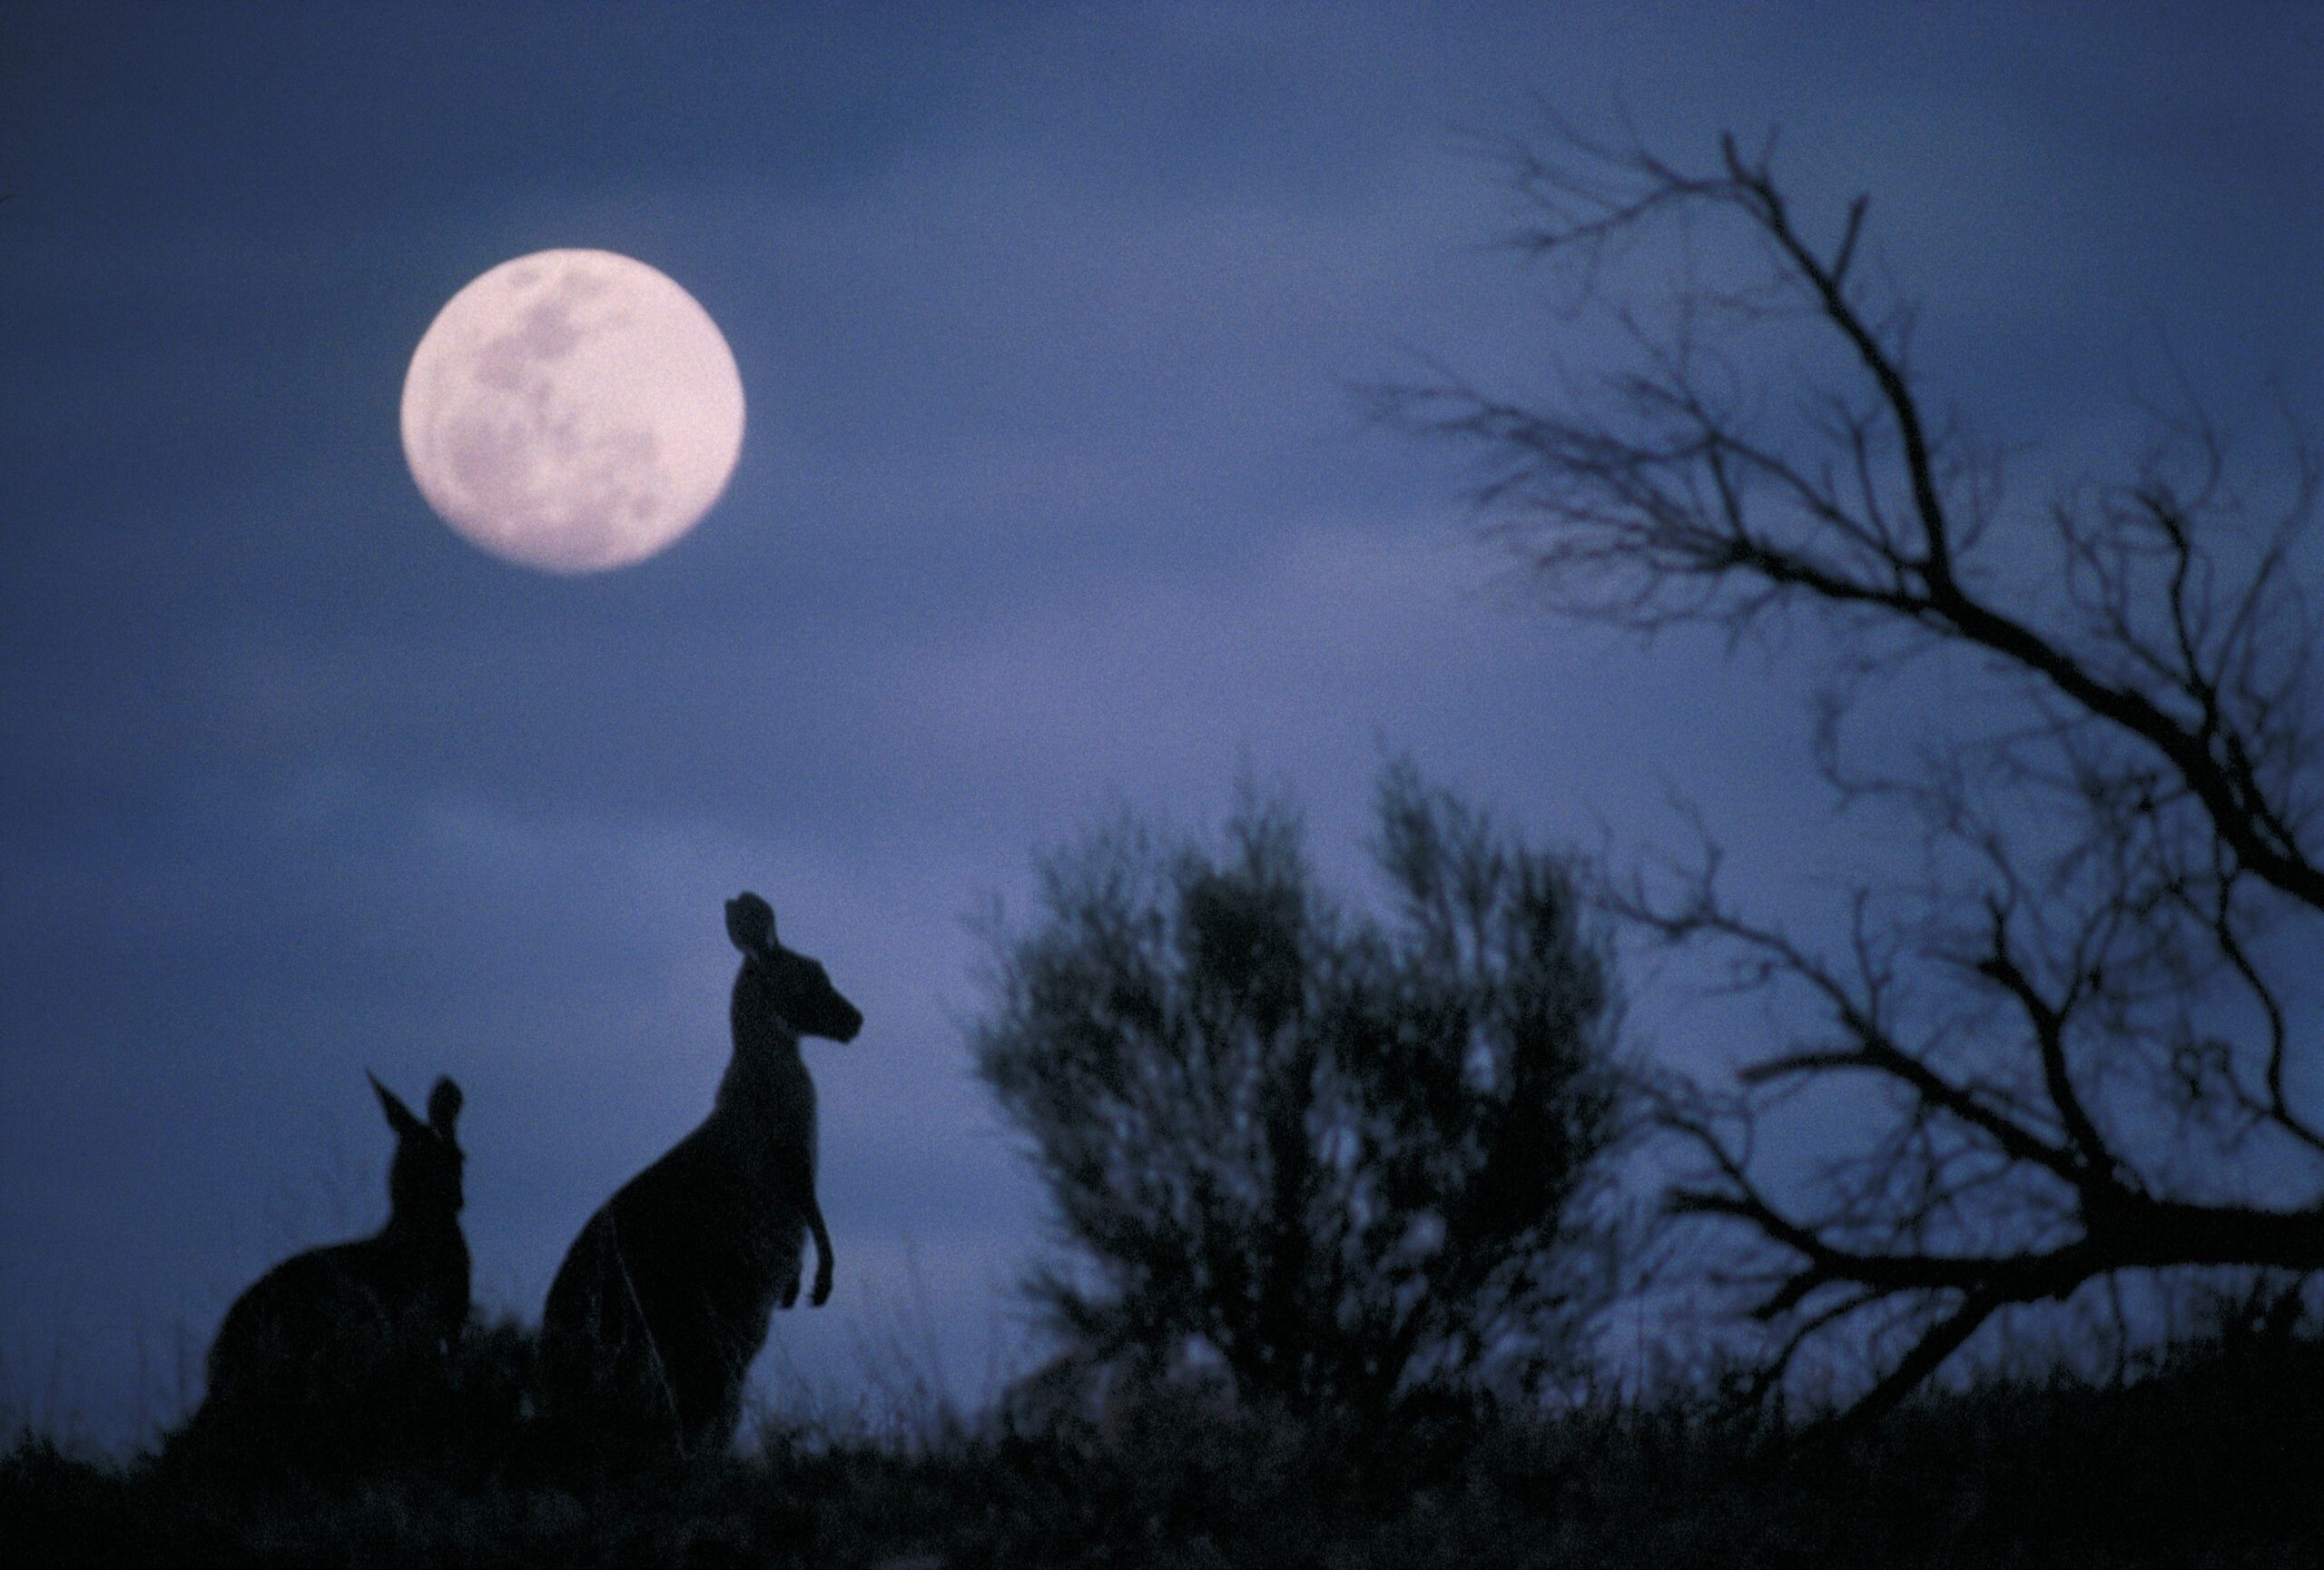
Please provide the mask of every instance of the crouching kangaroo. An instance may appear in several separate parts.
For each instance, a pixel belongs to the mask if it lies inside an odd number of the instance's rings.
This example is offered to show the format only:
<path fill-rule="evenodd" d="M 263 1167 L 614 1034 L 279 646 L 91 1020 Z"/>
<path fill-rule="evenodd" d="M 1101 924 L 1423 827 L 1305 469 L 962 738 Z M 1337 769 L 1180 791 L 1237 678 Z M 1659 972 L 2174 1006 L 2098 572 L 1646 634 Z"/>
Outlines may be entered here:
<path fill-rule="evenodd" d="M 794 1305 L 801 1289 L 805 1242 L 811 1234 L 817 1255 L 810 1303 L 823 1305 L 832 1288 L 832 1248 L 815 1193 L 815 1092 L 799 1052 L 803 1036 L 852 1041 L 863 1015 L 832 986 L 822 964 L 779 943 L 772 907 L 747 892 L 725 904 L 727 933 L 743 957 L 732 992 L 733 1055 L 704 1121 L 621 1188 L 588 1220 L 556 1272 L 545 1306 L 541 1349 L 545 1413 L 575 1458 L 604 1465 L 632 1465 L 715 1452 L 732 1441 L 746 1373 L 767 1337 L 772 1310 Z"/>
<path fill-rule="evenodd" d="M 470 1256 L 460 1228 L 464 1157 L 455 1132 L 463 1093 L 448 1076 L 435 1082 L 423 1122 L 374 1077 L 370 1081 L 398 1143 L 389 1171 L 390 1214 L 385 1226 L 372 1237 L 307 1250 L 275 1265 L 239 1297 L 228 1310 L 208 1355 L 206 1395 L 187 1437 L 208 1442 L 211 1453 L 281 1458 L 317 1466 L 371 1458 L 387 1449 L 427 1447 L 428 1421 L 470 1308 Z"/>

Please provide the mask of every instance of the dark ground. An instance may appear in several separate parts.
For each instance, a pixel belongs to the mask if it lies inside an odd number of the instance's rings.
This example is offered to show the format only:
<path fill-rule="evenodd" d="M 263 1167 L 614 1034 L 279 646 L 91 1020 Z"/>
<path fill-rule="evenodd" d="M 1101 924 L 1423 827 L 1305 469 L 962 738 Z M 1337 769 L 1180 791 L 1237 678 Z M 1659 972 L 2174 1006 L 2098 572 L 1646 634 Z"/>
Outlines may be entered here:
<path fill-rule="evenodd" d="M 771 1428 L 762 1455 L 593 1491 L 556 1483 L 530 1456 L 498 1370 L 489 1370 L 458 1440 L 335 1477 L 298 1460 L 204 1471 L 176 1444 L 123 1465 L 74 1456 L 26 1432 L 0 1461 L 0 1544 L 15 1565 L 685 1565 L 948 1566 L 2304 1566 L 2324 1564 L 2324 1345 L 2280 1338 L 2207 1344 L 2127 1386 L 1993 1380 L 1915 1401 L 1861 1436 L 1729 1412 L 1705 1395 L 1535 1417 L 1449 1403 L 1377 1422 L 1257 1413 L 1190 1392 L 1152 1392 L 1039 1423 L 929 1421 L 881 1438 Z M 504 1328 L 489 1355 L 516 1356 L 520 1339 Z"/>

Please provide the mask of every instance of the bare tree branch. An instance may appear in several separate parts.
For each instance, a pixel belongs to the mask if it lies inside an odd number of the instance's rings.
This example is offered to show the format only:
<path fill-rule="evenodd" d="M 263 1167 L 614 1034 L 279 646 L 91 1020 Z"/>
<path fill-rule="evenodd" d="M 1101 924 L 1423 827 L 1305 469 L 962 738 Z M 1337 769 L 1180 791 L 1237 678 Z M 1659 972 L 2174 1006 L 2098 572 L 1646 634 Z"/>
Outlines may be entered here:
<path fill-rule="evenodd" d="M 2044 509 L 2004 516 L 1999 459 L 1932 409 L 1910 363 L 1914 305 L 1869 280 L 1869 200 L 1848 200 L 1829 243 L 1815 239 L 1773 172 L 1773 139 L 1752 152 L 1726 136 L 1707 172 L 1562 131 L 1548 148 L 1503 150 L 1532 222 L 1511 243 L 1527 256 L 1571 267 L 1633 358 L 1542 400 L 1491 394 L 1450 377 L 1373 390 L 1382 418 L 1474 451 L 1484 527 L 1553 610 L 1649 634 L 1688 622 L 1741 635 L 1791 609 L 1827 612 L 1856 637 L 1835 659 L 1817 730 L 1817 764 L 1844 800 L 1896 814 L 1920 835 L 1928 874 L 1917 890 L 1859 889 L 1831 954 L 1735 913 L 1715 895 L 1716 846 L 1672 889 L 1610 888 L 1606 903 L 1649 943 L 1724 956 L 1728 989 L 1788 998 L 1808 1021 L 1741 1068 L 1732 1106 L 1669 1095 L 1659 1119 L 1697 1165 L 1666 1197 L 1673 1213 L 1723 1222 L 1764 1244 L 1771 1264 L 1749 1307 L 1773 1328 L 1775 1377 L 1812 1340 L 1902 1307 L 1923 1329 L 1866 1397 L 1876 1411 L 1927 1378 L 2004 1306 L 2061 1298 L 2125 1271 L 2231 1264 L 2324 1270 L 2324 1113 L 2300 1101 L 2318 1083 L 2311 1016 L 2287 1006 L 2324 920 L 2324 705 L 2313 677 L 2309 593 L 2319 467 L 2295 441 L 2280 509 L 2255 525 L 2220 434 L 2200 412 L 2163 417 L 2155 450 L 2125 485 L 2078 485 Z M 1850 717 L 1915 659 L 1934 653 L 1987 686 L 1966 734 L 1849 762 Z M 1862 1143 L 1777 1189 L 1754 1166 L 1752 1130 L 1784 1097 L 1880 1091 Z M 1727 222 L 1745 243 L 1713 253 L 1695 225 L 1668 306 L 1648 310 L 1610 286 L 1648 273 L 1656 234 L 1695 219 Z M 1746 391 L 1775 384 L 1797 393 L 1784 419 Z M 1753 358 L 1757 333 L 1778 338 L 1780 356 Z"/>

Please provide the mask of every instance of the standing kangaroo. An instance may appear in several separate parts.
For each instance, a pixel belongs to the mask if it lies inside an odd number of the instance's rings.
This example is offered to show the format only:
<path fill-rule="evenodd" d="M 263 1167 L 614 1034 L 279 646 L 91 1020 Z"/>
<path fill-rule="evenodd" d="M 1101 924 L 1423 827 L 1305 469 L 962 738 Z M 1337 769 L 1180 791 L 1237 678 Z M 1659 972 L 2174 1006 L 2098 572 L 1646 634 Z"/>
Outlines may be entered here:
<path fill-rule="evenodd" d="M 706 1454 L 731 1442 L 747 1370 L 765 1341 L 773 1308 L 793 1307 L 800 1291 L 805 1239 L 811 1233 L 818 1259 L 809 1302 L 822 1305 L 832 1289 L 832 1249 L 815 1192 L 816 1094 L 799 1052 L 802 1036 L 852 1041 L 863 1015 L 832 985 L 822 964 L 780 945 L 770 904 L 748 892 L 725 904 L 727 933 L 743 957 L 732 992 L 733 1055 L 704 1121 L 614 1194 L 588 1220 L 560 1266 L 545 1304 L 541 1348 L 547 1413 L 580 1455 L 634 1461 Z"/>
<path fill-rule="evenodd" d="M 275 1265 L 230 1307 L 208 1355 L 208 1388 L 192 1431 L 241 1447 L 324 1463 L 388 1442 L 418 1440 L 414 1428 L 443 1379 L 470 1308 L 470 1258 L 460 1227 L 464 1157 L 455 1130 L 464 1097 L 451 1078 L 439 1078 L 429 1095 L 425 1122 L 373 1077 L 369 1080 L 398 1142 L 389 1174 L 391 1210 L 387 1224 L 372 1237 L 307 1250 Z"/>

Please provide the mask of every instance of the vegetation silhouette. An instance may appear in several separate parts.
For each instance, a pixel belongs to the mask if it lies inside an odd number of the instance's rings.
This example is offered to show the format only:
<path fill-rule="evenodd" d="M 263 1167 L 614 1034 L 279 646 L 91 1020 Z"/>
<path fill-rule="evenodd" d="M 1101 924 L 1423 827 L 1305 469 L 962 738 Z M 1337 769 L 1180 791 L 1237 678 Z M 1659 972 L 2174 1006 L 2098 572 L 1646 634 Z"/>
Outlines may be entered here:
<path fill-rule="evenodd" d="M 1089 835 L 1042 862 L 1040 916 L 1022 933 L 992 924 L 989 1007 L 970 1027 L 978 1069 L 1022 1133 L 1073 1254 L 1029 1283 L 1068 1348 L 1044 1378 L 1068 1403 L 1083 1378 L 1216 1366 L 1250 1399 L 1384 1411 L 1424 1388 L 1472 1384 L 1535 1391 L 1578 1368 L 1581 1332 L 1607 1288 L 1588 1203 L 1617 1127 L 1616 1002 L 1608 957 L 1586 924 L 1565 863 L 1521 844 L 1400 762 L 1380 782 L 1376 857 L 1389 886 L 1393 919 L 1384 921 L 1323 894 L 1289 807 L 1246 793 L 1217 848 L 1164 841 L 1132 821 Z"/>
<path fill-rule="evenodd" d="M 2324 1539 L 2324 1494 L 2312 1486 L 2313 1458 L 2324 1447 L 2324 1350 L 2311 1319 L 2287 1323 L 2280 1296 L 2263 1293 L 2127 1383 L 1989 1374 L 1909 1398 L 1886 1423 L 1841 1445 L 1802 1445 L 1797 1425 L 1728 1398 L 1718 1368 L 1660 1389 L 1556 1407 L 1447 1397 L 1372 1416 L 1337 1407 L 1301 1413 L 1181 1385 L 1127 1383 L 1097 1407 L 1029 1424 L 992 1414 L 872 1432 L 841 1420 L 797 1420 L 770 1432 L 761 1450 L 594 1490 L 504 1466 L 490 1476 L 411 1466 L 250 1493 L 141 1462 L 105 1464 L 28 1432 L 0 1451 L 0 1540 L 18 1563 L 46 1565 L 332 1564 L 375 1565 L 1324 1565 L 1420 1570 L 1571 1565 L 1650 1567 L 1705 1564 L 1829 1567 L 2307 1565 Z"/>
<path fill-rule="evenodd" d="M 1561 131 L 1546 146 L 1503 149 L 1528 215 L 1511 244 L 1563 274 L 1636 352 L 1543 395 L 1510 398 L 1448 379 L 1375 390 L 1383 416 L 1476 453 L 1488 530 L 1552 611 L 1640 633 L 1706 624 L 1734 640 L 1769 627 L 1829 632 L 1777 645 L 1823 660 L 1816 761 L 1875 844 L 1912 846 L 1887 881 L 1859 885 L 1821 943 L 1734 903 L 1707 833 L 1698 860 L 1609 889 L 1610 903 L 1648 945 L 1702 952 L 1777 1018 L 1778 1037 L 1728 1086 L 1666 1078 L 1659 1113 L 1686 1170 L 1668 1192 L 1672 1212 L 1713 1222 L 1744 1257 L 1719 1262 L 1768 1335 L 1771 1386 L 1805 1348 L 1871 1342 L 1876 1368 L 1859 1410 L 1874 1416 L 1930 1376 L 2007 1307 L 2105 1296 L 2162 1272 L 2221 1267 L 2324 1269 L 2324 1039 L 2312 1027 L 2314 943 L 2324 930 L 2324 703 L 2314 653 L 2318 459 L 2299 429 L 2258 487 L 2191 393 L 2154 414 L 2150 447 L 2117 482 L 2079 481 L 2028 508 L 2007 496 L 2001 446 L 1937 403 L 1913 353 L 1917 312 L 1871 251 L 1867 198 L 1856 196 L 1821 240 L 1758 151 L 1729 138 L 1699 168 Z M 1814 1117 L 1830 1140 L 1807 1180 L 1773 1121 Z"/>
<path fill-rule="evenodd" d="M 832 1291 L 833 1251 L 815 1190 L 817 1129 L 814 1089 L 799 1052 L 803 1036 L 852 1041 L 863 1015 L 833 987 L 821 963 L 780 944 L 771 905 L 747 892 L 725 904 L 727 933 L 743 956 L 732 992 L 733 1055 L 705 1120 L 594 1212 L 561 1263 L 547 1298 L 541 1333 L 542 1398 L 549 1444 L 586 1468 L 617 1470 L 723 1452 L 739 1422 L 745 1374 L 765 1340 L 773 1309 L 793 1308 L 801 1291 L 805 1241 L 812 1235 L 817 1263 L 808 1301 L 820 1307 Z"/>
<path fill-rule="evenodd" d="M 423 1121 L 374 1077 L 369 1081 L 398 1141 L 389 1171 L 390 1214 L 372 1237 L 306 1250 L 271 1268 L 231 1304 L 208 1352 L 206 1396 L 176 1446 L 181 1458 L 222 1467 L 359 1468 L 399 1454 L 439 1448 L 457 1420 L 449 1371 L 470 1312 L 470 1257 L 460 1226 L 465 1157 L 456 1136 L 463 1093 L 448 1076 L 436 1081 Z"/>

